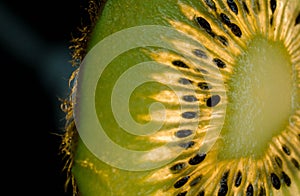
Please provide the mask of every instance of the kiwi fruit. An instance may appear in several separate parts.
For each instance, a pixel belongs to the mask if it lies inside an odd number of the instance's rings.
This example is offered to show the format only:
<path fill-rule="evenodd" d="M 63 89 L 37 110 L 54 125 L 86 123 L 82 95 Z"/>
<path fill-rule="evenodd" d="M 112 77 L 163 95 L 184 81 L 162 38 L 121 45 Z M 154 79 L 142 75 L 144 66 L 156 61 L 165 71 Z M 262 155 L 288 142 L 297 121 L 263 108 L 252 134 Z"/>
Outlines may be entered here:
<path fill-rule="evenodd" d="M 66 126 L 61 149 L 66 157 L 66 168 L 69 174 L 66 184 L 71 182 L 74 188 L 74 195 L 92 196 L 107 195 L 190 195 L 194 196 L 213 195 L 223 196 L 228 195 L 300 195 L 300 96 L 299 92 L 300 70 L 300 0 L 143 0 L 109 0 L 105 2 L 90 1 L 88 9 L 91 20 L 89 24 L 81 29 L 81 36 L 74 39 L 71 48 L 73 55 L 72 64 L 77 67 L 70 79 L 70 95 L 61 105 L 66 114 Z"/>

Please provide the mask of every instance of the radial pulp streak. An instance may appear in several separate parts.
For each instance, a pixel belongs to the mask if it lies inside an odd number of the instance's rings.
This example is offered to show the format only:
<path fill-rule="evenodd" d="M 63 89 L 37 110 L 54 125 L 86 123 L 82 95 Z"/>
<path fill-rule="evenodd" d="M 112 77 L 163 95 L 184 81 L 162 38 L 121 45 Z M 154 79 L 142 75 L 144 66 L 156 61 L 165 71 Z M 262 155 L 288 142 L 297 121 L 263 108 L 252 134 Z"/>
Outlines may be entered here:
<path fill-rule="evenodd" d="M 73 153 L 70 167 L 80 195 L 87 196 L 110 195 L 173 195 L 177 196 L 230 195 L 291 195 L 300 195 L 300 15 L 300 0 L 150 0 L 141 1 L 125 0 L 110 0 L 105 5 L 96 22 L 90 37 L 87 51 L 91 51 L 94 46 L 105 38 L 117 32 L 137 26 L 156 25 L 168 27 L 183 35 L 184 39 L 163 35 L 164 39 L 173 46 L 174 50 L 156 46 L 141 46 L 127 51 L 115 58 L 105 69 L 99 78 L 94 97 L 90 99 L 85 97 L 90 85 L 84 81 L 94 72 L 84 65 L 79 67 L 76 73 L 79 77 L 73 89 L 79 104 L 77 115 L 88 113 L 85 106 L 94 101 L 98 120 L 110 139 L 124 148 L 136 151 L 150 152 L 136 160 L 144 164 L 159 161 L 176 150 L 181 151 L 178 156 L 157 168 L 141 171 L 131 171 L 119 168 L 99 159 L 80 137 L 73 137 Z M 150 122 L 161 126 L 150 134 L 143 131 L 124 130 L 130 125 L 119 125 L 124 117 L 116 118 L 116 113 L 122 114 L 128 112 L 137 124 L 144 125 Z M 116 84 L 130 87 L 132 77 L 139 77 L 149 81 L 132 90 L 131 96 L 115 104 L 113 96 L 125 97 L 125 91 L 116 91 Z M 130 75 L 129 70 L 146 61 L 153 61 L 162 67 L 158 70 L 153 68 Z M 69 117 L 66 137 L 77 131 Z M 87 117 L 79 118 L 79 123 L 84 126 Z M 82 131 L 89 132 L 89 125 Z M 108 152 L 107 157 L 112 156 L 113 152 Z M 126 83 L 118 81 L 122 77 Z M 157 148 L 162 150 L 150 151 Z"/>

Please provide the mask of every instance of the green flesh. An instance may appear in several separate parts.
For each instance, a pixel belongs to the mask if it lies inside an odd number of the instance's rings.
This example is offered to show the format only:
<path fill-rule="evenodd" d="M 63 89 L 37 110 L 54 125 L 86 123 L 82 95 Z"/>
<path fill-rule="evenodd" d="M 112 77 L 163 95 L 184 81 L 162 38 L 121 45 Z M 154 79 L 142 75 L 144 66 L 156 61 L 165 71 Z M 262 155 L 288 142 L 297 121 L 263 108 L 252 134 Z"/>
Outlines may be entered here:
<path fill-rule="evenodd" d="M 76 161 L 72 170 L 74 174 L 81 194 L 89 196 L 106 195 L 127 195 L 131 192 L 137 194 L 150 195 L 157 191 L 157 187 L 166 188 L 171 186 L 171 182 L 168 184 L 160 182 L 146 184 L 138 179 L 145 179 L 152 171 L 140 172 L 135 172 L 116 169 L 97 159 L 85 146 L 81 139 L 79 140 L 76 155 Z M 140 25 L 159 24 L 164 25 L 168 22 L 160 20 L 162 17 L 173 14 L 166 10 L 171 10 L 179 16 L 179 11 L 177 2 L 169 0 L 164 9 L 162 5 L 159 11 L 154 4 L 160 4 L 160 0 L 150 1 L 124 1 L 114 0 L 107 2 L 104 9 L 91 37 L 89 48 L 91 48 L 105 37 L 123 29 Z M 97 111 L 99 116 L 101 116 L 104 129 L 109 127 L 108 136 L 122 146 L 126 146 L 127 148 L 145 150 L 153 145 L 137 138 L 120 129 L 115 121 L 109 104 L 112 88 L 119 76 L 130 66 L 141 62 L 150 60 L 151 58 L 143 53 L 140 49 L 136 49 L 120 56 L 105 70 L 103 76 L 107 76 L 100 79 L 97 88 L 98 99 L 96 98 Z M 130 109 L 137 108 L 137 110 L 132 111 L 134 119 L 144 124 L 143 120 L 136 118 L 140 113 L 148 110 L 148 106 L 153 101 L 141 102 L 139 97 L 134 101 L 130 101 Z M 158 84 L 156 83 L 149 88 L 151 94 L 158 91 L 156 88 Z M 141 92 L 147 90 L 143 87 L 140 91 L 136 89 L 133 94 L 131 100 Z M 125 20 L 122 18 L 132 18 L 132 20 Z M 121 14 L 116 17 L 114 12 Z M 101 174 L 96 175 L 98 169 Z M 123 183 L 126 182 L 132 181 L 134 183 Z M 162 89 L 166 87 L 159 85 Z M 154 22 L 153 18 L 158 18 Z M 121 62 L 122 67 L 118 66 Z M 156 144 L 155 146 L 162 144 Z"/>
<path fill-rule="evenodd" d="M 218 15 L 221 7 L 226 15 L 241 28 L 243 35 L 239 38 L 230 32 L 230 28 L 215 18 L 217 14 L 201 1 L 149 0 L 145 1 L 129 0 L 109 0 L 106 5 L 90 37 L 88 51 L 109 35 L 128 28 L 143 25 L 163 25 L 188 33 L 203 45 L 208 59 L 200 59 L 191 54 L 190 47 L 184 48 L 184 44 L 178 43 L 179 53 L 158 47 L 143 47 L 132 49 L 115 58 L 103 72 L 97 83 L 95 96 L 84 98 L 91 86 L 86 81 L 94 74 L 94 70 L 82 70 L 78 86 L 79 97 L 86 101 L 81 101 L 78 107 L 80 112 L 84 113 L 88 101 L 94 100 L 97 117 L 107 135 L 112 141 L 126 149 L 141 151 L 154 149 L 170 143 L 177 146 L 191 140 L 195 142 L 194 146 L 186 150 L 173 161 L 153 170 L 137 171 L 129 171 L 112 166 L 96 157 L 81 138 L 78 139 L 74 163 L 72 171 L 81 195 L 85 196 L 114 195 L 177 195 L 186 191 L 188 195 L 198 195 L 203 189 L 206 195 L 217 195 L 221 188 L 220 182 L 224 173 L 230 170 L 227 180 L 227 195 L 246 194 L 249 183 L 253 185 L 254 195 L 258 195 L 262 185 L 267 195 L 285 195 L 300 194 L 300 171 L 296 166 L 295 161 L 300 163 L 300 135 L 299 88 L 300 58 L 300 25 L 294 26 L 295 19 L 300 10 L 300 1 L 290 1 L 283 9 L 292 10 L 289 16 L 277 7 L 273 21 L 276 26 L 276 32 L 269 24 L 269 17 L 272 15 L 268 1 L 261 2 L 259 13 L 255 3 L 245 0 L 251 13 L 247 15 L 241 4 L 238 4 L 239 18 L 228 7 L 226 1 L 215 1 Z M 124 72 L 136 65 L 151 60 L 162 64 L 161 70 L 148 70 L 134 75 L 143 78 L 152 80 L 133 89 L 127 103 L 125 91 L 117 91 L 117 107 L 112 108 L 113 89 Z M 200 111 L 197 119 L 184 119 L 184 128 L 188 129 L 196 122 L 195 134 L 185 140 L 175 136 L 182 117 L 182 95 L 191 95 L 191 89 L 195 90 L 195 97 L 200 101 L 183 103 L 185 111 L 196 107 Z M 160 127 L 152 132 L 141 129 L 139 135 L 132 134 L 135 129 L 127 130 L 119 124 L 114 114 L 114 109 L 119 112 L 127 109 L 133 120 L 142 125 L 153 122 L 153 127 Z M 188 163 L 201 147 L 206 133 L 211 133 L 216 141 L 203 162 L 194 166 Z M 224 35 L 228 40 L 229 46 L 225 46 L 207 33 L 194 20 L 193 16 L 201 16 L 208 21 L 215 34 Z M 214 107 L 207 107 L 207 99 L 213 95 L 220 95 L 221 101 Z M 282 180 L 280 189 L 275 189 L 270 176 L 273 172 Z M 177 72 L 185 73 L 186 78 L 193 82 L 189 86 L 178 83 L 181 77 Z M 189 176 L 188 182 L 180 188 L 173 187 L 176 182 L 184 176 Z M 172 60 L 181 60 L 188 65 L 190 69 L 180 68 L 172 65 Z M 211 61 L 217 57 L 227 64 L 226 68 L 219 68 Z M 197 84 L 206 81 L 214 87 L 210 90 L 200 89 Z M 242 185 L 235 186 L 237 170 L 243 173 Z M 293 182 L 290 186 L 285 185 L 282 175 L 283 170 Z M 185 163 L 185 169 L 173 172 L 171 168 L 178 163 Z M 195 186 L 188 185 L 201 174 L 201 181 Z M 90 115 L 80 116 L 80 124 L 89 121 Z M 283 166 L 279 167 L 274 160 L 275 156 L 280 157 Z M 281 149 L 286 144 L 292 153 L 288 155 Z M 167 112 L 167 121 L 161 114 L 162 104 Z M 195 68 L 208 70 L 208 74 L 198 72 Z M 93 125 L 87 125 L 83 131 L 91 130 Z M 179 98 L 172 90 L 174 89 L 182 94 Z M 283 24 L 281 18 L 293 20 Z M 130 82 L 124 80 L 123 85 L 130 86 Z M 282 1 L 277 1 L 277 5 L 285 5 Z M 168 86 L 163 83 L 167 81 L 172 83 Z M 150 158 L 159 159 L 151 154 Z M 110 54 L 106 50 L 102 55 Z M 112 153 L 108 150 L 108 158 Z M 184 58 L 180 53 L 185 53 Z M 153 106 L 157 102 L 161 104 Z"/>

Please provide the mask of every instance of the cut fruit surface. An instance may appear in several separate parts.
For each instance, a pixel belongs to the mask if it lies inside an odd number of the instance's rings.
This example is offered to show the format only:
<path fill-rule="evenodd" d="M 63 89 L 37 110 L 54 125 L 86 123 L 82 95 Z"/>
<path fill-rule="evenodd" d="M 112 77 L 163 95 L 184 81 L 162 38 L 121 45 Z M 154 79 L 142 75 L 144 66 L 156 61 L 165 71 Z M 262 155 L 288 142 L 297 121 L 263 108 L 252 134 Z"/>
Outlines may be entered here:
<path fill-rule="evenodd" d="M 126 0 L 109 0 L 105 5 L 90 35 L 85 59 L 75 73 L 75 84 L 71 97 L 74 105 L 68 123 L 67 136 L 74 132 L 78 133 L 71 168 L 80 195 L 87 196 L 110 195 L 219 195 L 300 195 L 300 100 L 299 96 L 300 68 L 300 0 L 180 0 L 148 0 L 142 1 Z"/>

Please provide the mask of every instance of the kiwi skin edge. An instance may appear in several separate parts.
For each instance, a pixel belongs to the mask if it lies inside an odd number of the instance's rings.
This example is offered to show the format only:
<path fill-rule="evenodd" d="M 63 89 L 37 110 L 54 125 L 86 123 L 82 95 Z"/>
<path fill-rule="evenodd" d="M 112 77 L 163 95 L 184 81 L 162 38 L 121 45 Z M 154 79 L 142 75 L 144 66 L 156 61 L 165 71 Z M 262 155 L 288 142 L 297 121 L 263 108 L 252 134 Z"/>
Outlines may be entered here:
<path fill-rule="evenodd" d="M 66 157 L 66 165 L 65 169 L 67 170 L 69 175 L 66 184 L 66 186 L 71 182 L 74 189 L 74 195 L 80 194 L 79 192 L 76 181 L 73 175 L 72 170 L 74 162 L 74 157 L 77 147 L 78 140 L 79 138 L 73 118 L 72 102 L 71 96 L 63 101 L 62 106 L 63 111 L 66 113 L 66 133 L 62 136 L 63 140 L 61 147 L 61 151 Z M 88 48 L 88 44 L 90 40 L 91 31 L 98 19 L 99 14 L 101 11 L 105 2 L 98 3 L 94 1 L 90 1 L 90 5 L 87 10 L 90 18 L 90 25 L 84 27 L 80 29 L 82 36 L 72 40 L 73 45 L 69 48 L 73 51 L 72 61 L 72 65 L 76 67 L 78 66 L 78 62 L 81 62 L 87 51 L 85 50 Z M 228 179 L 233 179 L 236 177 L 229 173 L 224 172 L 223 176 L 219 176 L 222 180 L 228 182 Z M 255 187 L 251 184 L 244 184 L 246 191 L 249 189 L 249 194 L 253 188 L 257 194 L 260 188 L 261 187 Z M 73 74 L 70 78 L 70 82 L 71 94 L 75 87 L 71 85 L 74 80 L 78 70 L 73 73 Z M 285 174 L 281 174 L 282 178 L 280 180 L 282 184 L 290 178 L 285 176 Z M 279 174 L 275 174 L 270 177 L 273 183 L 275 183 L 277 179 Z M 173 182 L 174 185 L 171 184 L 169 185 L 175 187 L 183 181 L 178 180 Z M 280 162 L 280 158 L 275 157 L 274 162 L 277 162 L 277 165 L 281 165 Z M 219 186 L 219 191 L 226 186 L 222 186 L 222 182 Z M 290 158 L 294 164 L 296 163 L 294 158 Z M 286 149 L 284 145 L 282 149 Z M 193 181 L 197 178 L 193 178 Z M 299 189 L 300 184 L 297 188 Z M 173 166 L 178 166 L 177 164 Z M 167 186 L 163 187 L 166 188 Z M 290 165 L 287 166 L 290 167 Z M 272 185 L 269 186 L 272 187 Z"/>
<path fill-rule="evenodd" d="M 75 78 L 78 73 L 79 66 L 87 52 L 87 47 L 91 32 L 94 26 L 98 19 L 99 15 L 105 4 L 107 0 L 88 0 L 88 5 L 86 8 L 83 17 L 85 22 L 82 26 L 78 27 L 77 37 L 73 37 L 70 41 L 69 49 L 71 52 L 71 66 L 77 68 L 72 74 L 69 79 L 69 83 L 70 93 L 68 97 L 64 99 L 61 99 L 61 110 L 66 114 L 65 119 L 66 123 L 64 128 L 65 132 L 61 137 L 60 153 L 64 155 L 64 159 L 65 163 L 63 170 L 67 172 L 67 175 L 65 185 L 65 191 L 67 191 L 69 186 L 71 185 L 74 196 L 79 194 L 79 191 L 72 173 L 72 169 L 74 161 L 74 157 L 78 140 L 78 134 L 73 117 L 73 110 L 72 95 L 76 87 L 72 84 Z"/>

